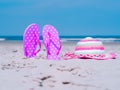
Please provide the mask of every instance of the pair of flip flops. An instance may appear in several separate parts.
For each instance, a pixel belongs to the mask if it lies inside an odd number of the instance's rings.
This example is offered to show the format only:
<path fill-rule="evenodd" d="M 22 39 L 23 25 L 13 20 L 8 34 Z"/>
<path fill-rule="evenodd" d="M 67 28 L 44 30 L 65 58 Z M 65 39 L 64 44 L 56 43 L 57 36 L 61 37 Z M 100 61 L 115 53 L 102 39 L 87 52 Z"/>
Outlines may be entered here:
<path fill-rule="evenodd" d="M 30 24 L 25 30 L 23 38 L 24 51 L 24 55 L 29 58 L 32 57 L 34 57 L 40 52 L 41 48 L 41 43 L 39 38 L 40 36 L 40 29 L 38 24 L 34 23 L 32 24 Z M 61 49 L 62 45 L 60 39 L 59 40 L 59 35 L 56 29 L 51 25 L 45 25 L 43 28 L 43 33 L 42 33 L 44 45 L 45 45 L 47 53 L 47 59 L 54 60 L 58 60 L 60 57 L 59 56 Z"/>

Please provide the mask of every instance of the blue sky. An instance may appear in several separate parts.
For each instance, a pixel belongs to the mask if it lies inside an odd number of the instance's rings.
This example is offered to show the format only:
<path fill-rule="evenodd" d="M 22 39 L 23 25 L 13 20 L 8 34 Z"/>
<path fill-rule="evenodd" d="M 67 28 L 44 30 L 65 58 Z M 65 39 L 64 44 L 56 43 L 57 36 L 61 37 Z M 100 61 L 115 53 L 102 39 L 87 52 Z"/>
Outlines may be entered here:
<path fill-rule="evenodd" d="M 25 29 L 29 24 L 34 23 L 38 23 L 40 27 L 41 32 L 42 34 L 42 29 L 45 24 L 50 24 L 56 27 L 60 35 L 69 35 L 67 36 L 75 35 L 79 36 L 80 35 L 120 35 L 120 0 L 0 0 L 0 36 L 3 35 L 23 35 Z"/>

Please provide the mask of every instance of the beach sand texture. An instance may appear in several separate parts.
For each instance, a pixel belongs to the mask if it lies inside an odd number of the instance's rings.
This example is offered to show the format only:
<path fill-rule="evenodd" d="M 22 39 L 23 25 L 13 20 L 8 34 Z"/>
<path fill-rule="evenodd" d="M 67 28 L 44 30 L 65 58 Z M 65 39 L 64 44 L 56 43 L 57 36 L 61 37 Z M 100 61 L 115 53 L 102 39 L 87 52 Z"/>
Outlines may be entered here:
<path fill-rule="evenodd" d="M 120 90 L 120 43 L 104 43 L 105 47 L 107 53 L 111 52 L 115 52 L 117 55 L 117 59 L 109 60 L 98 60 L 86 59 L 88 60 L 81 59 L 63 60 L 62 58 L 65 53 L 70 52 L 74 52 L 74 49 L 76 45 L 76 42 L 64 42 L 63 45 L 61 53 L 61 60 L 53 61 L 55 60 L 47 60 L 46 57 L 46 51 L 44 46 L 42 42 L 42 48 L 40 53 L 34 58 L 32 58 L 28 59 L 23 56 L 23 46 L 21 41 L 2 41 L 4 42 L 0 42 L 0 90 Z"/>

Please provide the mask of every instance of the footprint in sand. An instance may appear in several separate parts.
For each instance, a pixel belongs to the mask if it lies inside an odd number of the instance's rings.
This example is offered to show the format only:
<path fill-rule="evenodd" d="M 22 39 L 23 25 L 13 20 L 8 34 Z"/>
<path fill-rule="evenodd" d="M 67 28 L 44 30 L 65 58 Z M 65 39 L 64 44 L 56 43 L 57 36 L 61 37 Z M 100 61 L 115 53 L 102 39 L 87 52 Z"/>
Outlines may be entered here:
<path fill-rule="evenodd" d="M 78 67 L 68 67 L 60 65 L 61 66 L 59 66 L 55 69 L 61 72 L 70 72 L 70 74 L 80 76 L 78 77 L 83 77 L 83 78 L 87 76 L 91 75 L 91 73 L 89 69 Z"/>
<path fill-rule="evenodd" d="M 101 87 L 95 85 L 85 84 L 81 84 L 67 81 L 63 81 L 62 84 L 64 85 L 68 85 L 75 86 L 83 88 L 82 90 L 107 90 L 109 89 L 104 89 Z"/>
<path fill-rule="evenodd" d="M 54 77 L 49 75 L 50 76 L 42 77 L 41 79 L 42 83 L 42 87 L 43 86 L 55 87 L 56 80 L 55 82 Z"/>
<path fill-rule="evenodd" d="M 33 80 L 33 81 L 38 83 L 38 86 L 43 87 L 47 87 L 45 86 L 51 87 L 55 87 L 55 83 L 58 81 L 54 80 L 54 77 L 50 75 L 47 76 L 41 77 L 40 77 Z"/>

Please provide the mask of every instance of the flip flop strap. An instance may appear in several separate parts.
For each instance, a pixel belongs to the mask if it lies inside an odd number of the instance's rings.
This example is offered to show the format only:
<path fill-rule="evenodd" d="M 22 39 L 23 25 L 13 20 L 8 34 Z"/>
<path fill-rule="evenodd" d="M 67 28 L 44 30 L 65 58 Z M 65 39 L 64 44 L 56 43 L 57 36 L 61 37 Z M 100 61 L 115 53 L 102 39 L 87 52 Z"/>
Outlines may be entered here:
<path fill-rule="evenodd" d="M 58 55 L 60 52 L 62 45 L 61 41 L 58 39 L 56 38 L 54 39 L 57 39 L 58 42 L 59 40 L 60 46 L 61 47 L 57 47 L 55 43 L 54 42 L 51 38 L 51 35 L 48 31 L 48 34 L 50 38 L 49 42 L 47 44 L 47 48 L 48 48 L 47 52 L 50 56 L 51 52 L 50 54 L 50 43 L 52 43 L 55 47 L 56 48 L 58 49 L 58 51 L 56 55 Z M 53 36 L 52 34 L 52 38 L 54 38 L 54 34 Z"/>
<path fill-rule="evenodd" d="M 38 44 L 40 48 L 36 51 L 34 52 L 35 56 L 41 49 L 41 44 L 39 39 L 37 37 L 37 44 Z"/>
<path fill-rule="evenodd" d="M 33 37 L 25 48 L 25 52 L 27 56 L 28 54 L 27 50 L 30 45 L 31 41 L 32 42 L 36 36 L 35 32 L 33 32 L 35 36 L 35 37 Z M 40 48 L 36 51 L 31 54 L 37 55 L 36 54 L 40 51 L 41 47 L 41 44 L 39 39 L 37 39 L 37 44 L 38 44 Z"/>

